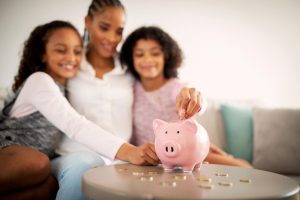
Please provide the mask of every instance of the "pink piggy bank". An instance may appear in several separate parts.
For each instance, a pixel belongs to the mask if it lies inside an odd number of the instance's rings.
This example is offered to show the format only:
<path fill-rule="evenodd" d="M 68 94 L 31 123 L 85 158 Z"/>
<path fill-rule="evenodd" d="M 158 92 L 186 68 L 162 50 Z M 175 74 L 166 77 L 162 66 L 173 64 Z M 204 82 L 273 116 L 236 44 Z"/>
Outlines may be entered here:
<path fill-rule="evenodd" d="M 190 119 L 187 120 L 169 123 L 159 119 L 155 119 L 153 122 L 153 126 L 155 137 L 155 149 L 157 155 L 161 161 L 162 165 L 165 170 L 170 170 L 179 167 L 185 172 L 191 172 L 195 168 L 199 168 L 201 164 L 208 154 L 210 145 L 208 136 L 206 130 L 194 120 Z"/>

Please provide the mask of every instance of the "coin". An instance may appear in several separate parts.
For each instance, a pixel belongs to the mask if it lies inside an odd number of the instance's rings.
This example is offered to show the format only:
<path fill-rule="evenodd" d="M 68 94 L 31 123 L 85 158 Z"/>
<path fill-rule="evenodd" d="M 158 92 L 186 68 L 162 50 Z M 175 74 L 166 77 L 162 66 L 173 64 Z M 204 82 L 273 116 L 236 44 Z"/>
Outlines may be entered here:
<path fill-rule="evenodd" d="M 218 184 L 221 186 L 225 186 L 229 187 L 233 185 L 231 182 L 219 182 Z"/>
<path fill-rule="evenodd" d="M 129 169 L 125 168 L 119 168 L 118 171 L 122 172 L 123 171 L 127 171 Z"/>
<path fill-rule="evenodd" d="M 212 181 L 211 178 L 201 177 L 197 178 L 198 181 L 203 182 L 211 182 Z"/>
<path fill-rule="evenodd" d="M 176 180 L 185 180 L 188 178 L 184 175 L 175 175 L 173 178 Z"/>
<path fill-rule="evenodd" d="M 152 181 L 155 179 L 151 176 L 142 176 L 138 178 L 140 179 L 138 180 L 143 181 Z"/>
<path fill-rule="evenodd" d="M 140 176 L 144 175 L 144 172 L 132 172 L 132 175 L 136 176 Z"/>
<path fill-rule="evenodd" d="M 202 185 L 202 184 L 197 187 L 200 187 L 202 189 L 213 189 L 213 185 Z"/>
<path fill-rule="evenodd" d="M 251 179 L 240 179 L 240 182 L 247 183 L 251 183 Z"/>
<path fill-rule="evenodd" d="M 146 173 L 149 175 L 155 175 L 159 173 L 155 171 L 154 171 L 150 171 Z"/>
<path fill-rule="evenodd" d="M 214 174 L 217 176 L 228 177 L 229 176 L 228 173 L 224 173 L 218 172 Z"/>

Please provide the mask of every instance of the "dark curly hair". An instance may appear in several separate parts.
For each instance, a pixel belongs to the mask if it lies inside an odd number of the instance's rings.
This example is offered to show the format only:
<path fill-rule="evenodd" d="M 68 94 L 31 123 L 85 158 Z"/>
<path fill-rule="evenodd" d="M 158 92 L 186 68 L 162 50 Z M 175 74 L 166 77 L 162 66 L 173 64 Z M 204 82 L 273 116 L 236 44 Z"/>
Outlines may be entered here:
<path fill-rule="evenodd" d="M 145 27 L 145 26 L 137 29 L 130 34 L 125 40 L 121 48 L 120 55 L 120 60 L 122 67 L 127 67 L 127 70 L 133 74 L 136 79 L 141 80 L 139 75 L 134 68 L 133 59 L 133 50 L 138 40 L 144 39 L 147 40 L 152 39 L 159 43 L 163 52 L 164 56 L 164 77 L 168 79 L 174 77 L 178 77 L 178 72 L 177 70 L 181 65 L 183 58 L 182 51 L 176 41 L 167 33 L 160 28 L 155 26 L 151 26 Z"/>
<path fill-rule="evenodd" d="M 46 68 L 46 63 L 43 62 L 43 56 L 46 50 L 46 45 L 50 37 L 55 30 L 63 28 L 69 28 L 73 30 L 77 33 L 80 39 L 80 35 L 76 28 L 70 23 L 65 21 L 60 21 L 56 20 L 36 27 L 31 33 L 28 39 L 25 41 L 21 59 L 20 62 L 18 72 L 14 79 L 14 83 L 12 87 L 13 91 L 16 92 L 26 79 L 33 73 L 39 71 L 44 71 Z"/>

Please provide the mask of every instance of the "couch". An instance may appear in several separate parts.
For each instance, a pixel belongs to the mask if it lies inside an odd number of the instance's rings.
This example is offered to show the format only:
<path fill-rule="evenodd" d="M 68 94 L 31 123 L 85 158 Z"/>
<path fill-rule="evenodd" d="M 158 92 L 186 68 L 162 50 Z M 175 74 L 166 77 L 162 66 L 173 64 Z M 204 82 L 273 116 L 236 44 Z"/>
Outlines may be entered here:
<path fill-rule="evenodd" d="M 261 103 L 253 100 L 245 101 L 212 100 L 208 99 L 208 104 L 207 109 L 204 114 L 200 116 L 196 116 L 196 120 L 205 127 L 212 143 L 213 143 L 234 156 L 247 160 L 257 169 L 269 171 L 285 175 L 290 177 L 300 184 L 300 109 L 284 108 L 269 108 Z"/>
<path fill-rule="evenodd" d="M 206 111 L 200 116 L 196 116 L 196 120 L 205 127 L 212 143 L 213 143 L 234 156 L 248 160 L 256 168 L 286 175 L 294 179 L 300 184 L 300 109 L 288 109 L 280 108 L 272 109 L 266 108 L 256 101 L 230 101 L 212 100 L 208 99 L 208 105 Z M 0 109 L 2 110 L 5 99 L 13 94 L 9 88 L 0 88 Z"/>

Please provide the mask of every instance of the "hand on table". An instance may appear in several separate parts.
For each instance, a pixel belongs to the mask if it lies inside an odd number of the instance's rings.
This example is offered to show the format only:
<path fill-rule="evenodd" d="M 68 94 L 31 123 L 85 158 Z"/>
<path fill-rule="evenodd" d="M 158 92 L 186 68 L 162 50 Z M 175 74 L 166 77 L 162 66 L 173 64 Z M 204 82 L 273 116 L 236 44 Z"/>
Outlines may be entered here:
<path fill-rule="evenodd" d="M 147 165 L 157 165 L 160 161 L 156 154 L 154 144 L 147 143 L 137 147 L 139 152 L 139 155 L 142 160 L 142 163 L 140 164 Z"/>
<path fill-rule="evenodd" d="M 144 144 L 140 146 L 137 147 L 127 143 L 126 143 L 122 145 L 119 150 L 116 157 L 118 159 L 124 160 L 136 165 L 156 165 L 160 162 L 155 152 L 154 144 Z"/>

